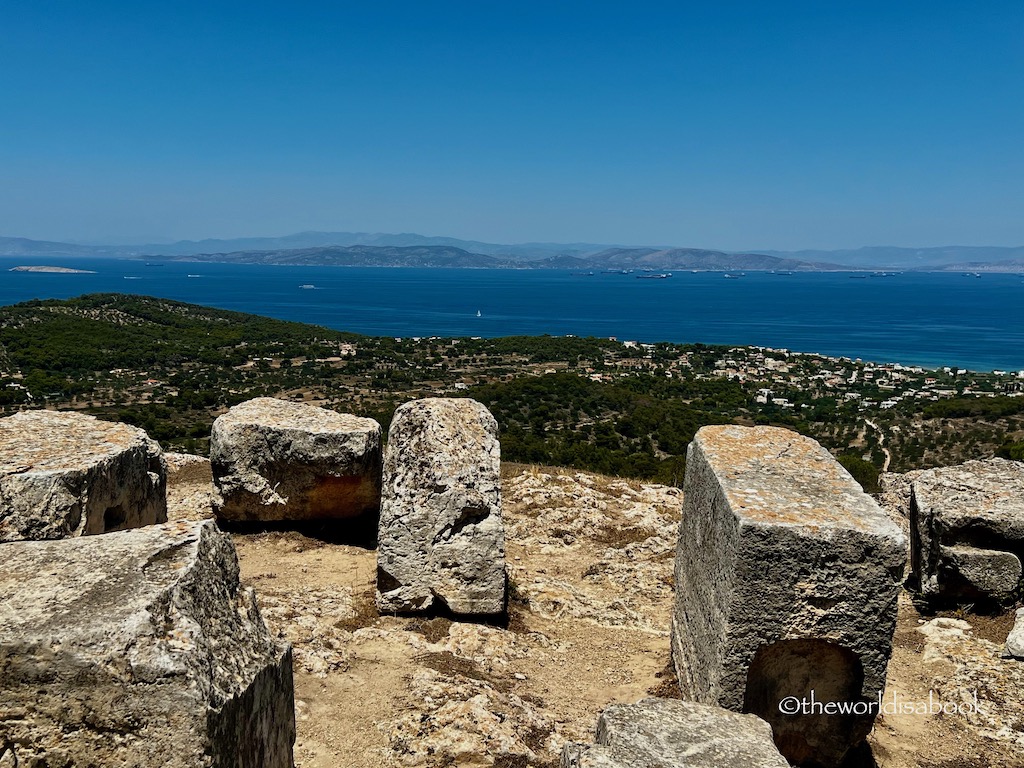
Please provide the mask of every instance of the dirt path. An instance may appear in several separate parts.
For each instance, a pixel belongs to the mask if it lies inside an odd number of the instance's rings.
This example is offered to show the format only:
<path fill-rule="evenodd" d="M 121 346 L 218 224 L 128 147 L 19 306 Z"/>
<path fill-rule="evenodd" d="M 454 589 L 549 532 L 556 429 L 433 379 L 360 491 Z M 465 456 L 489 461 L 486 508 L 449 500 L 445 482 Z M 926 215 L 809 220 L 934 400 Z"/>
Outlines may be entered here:
<path fill-rule="evenodd" d="M 879 445 L 885 457 L 881 472 L 888 472 L 892 459 L 892 455 L 889 449 L 885 446 L 884 441 L 885 437 L 883 432 L 879 426 L 876 423 L 869 419 L 865 419 L 866 424 L 878 433 L 879 437 Z"/>

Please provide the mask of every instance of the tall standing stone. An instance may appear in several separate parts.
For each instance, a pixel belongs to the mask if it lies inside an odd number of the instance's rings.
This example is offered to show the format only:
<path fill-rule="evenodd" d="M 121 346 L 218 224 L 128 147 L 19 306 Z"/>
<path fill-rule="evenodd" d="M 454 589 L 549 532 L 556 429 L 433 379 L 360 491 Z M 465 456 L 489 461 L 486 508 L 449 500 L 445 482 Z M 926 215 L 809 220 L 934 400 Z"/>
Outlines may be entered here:
<path fill-rule="evenodd" d="M 166 521 L 166 467 L 159 445 L 142 430 L 125 424 L 107 422 L 80 413 L 41 410 L 22 412 L 0 420 L 0 541 L 59 539 L 143 526 Z"/>
<path fill-rule="evenodd" d="M 969 461 L 956 466 L 919 471 L 912 480 L 910 503 L 911 563 L 913 578 L 924 596 L 942 602 L 1012 602 L 1021 580 L 1024 551 L 1024 463 L 995 458 Z"/>
<path fill-rule="evenodd" d="M 501 614 L 506 608 L 506 583 L 503 528 L 500 503 L 500 451 L 495 419 L 483 405 L 471 399 L 430 398 L 406 403 L 397 409 L 390 427 L 385 456 L 378 552 L 377 600 L 380 611 L 423 611 L 438 603 L 459 614 Z"/>
<path fill-rule="evenodd" d="M 129 531 L 62 541 L 5 543 L 0 569 L 0 766 L 132 766 L 139 768 L 291 768 L 295 733 L 291 649 L 272 638 L 257 608 L 252 590 L 240 587 L 237 557 L 230 539 L 210 521 L 156 525 Z"/>
<path fill-rule="evenodd" d="M 218 520 L 233 522 L 312 521 L 347 519 L 377 513 L 380 502 L 381 450 L 381 426 L 374 420 L 272 398 L 257 398 L 237 405 L 214 421 L 211 437 L 211 465 L 215 487 L 213 506 Z"/>
<path fill-rule="evenodd" d="M 779 750 L 793 762 L 836 766 L 869 730 L 875 713 L 862 711 L 884 688 L 907 542 L 898 528 L 825 449 L 812 440 L 786 430 L 767 427 L 709 426 L 701 429 L 688 449 L 683 511 L 675 569 L 676 599 L 672 628 L 673 657 L 683 697 L 757 715 L 771 723 Z M 785 714 L 779 706 L 790 697 L 806 699 L 813 689 L 816 700 L 860 703 L 861 715 Z"/>

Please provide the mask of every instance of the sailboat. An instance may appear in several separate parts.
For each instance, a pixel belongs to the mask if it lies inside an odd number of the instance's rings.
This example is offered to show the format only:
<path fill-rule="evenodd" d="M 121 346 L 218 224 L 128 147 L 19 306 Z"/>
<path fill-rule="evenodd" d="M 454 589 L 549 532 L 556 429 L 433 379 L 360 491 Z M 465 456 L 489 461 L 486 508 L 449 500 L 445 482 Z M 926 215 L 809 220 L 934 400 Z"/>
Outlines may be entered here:
<path fill-rule="evenodd" d="M 480 310 L 478 310 L 476 314 L 477 317 L 481 317 L 482 315 Z"/>

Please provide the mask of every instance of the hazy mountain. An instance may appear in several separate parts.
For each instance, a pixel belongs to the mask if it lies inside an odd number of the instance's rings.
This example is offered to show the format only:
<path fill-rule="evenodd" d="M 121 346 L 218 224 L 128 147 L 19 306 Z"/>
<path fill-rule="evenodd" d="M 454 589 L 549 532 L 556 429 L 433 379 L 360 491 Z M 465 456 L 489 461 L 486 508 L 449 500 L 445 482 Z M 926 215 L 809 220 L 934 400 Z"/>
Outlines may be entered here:
<path fill-rule="evenodd" d="M 243 251 L 170 257 L 180 260 L 267 264 L 408 267 L 456 267 L 487 268 L 506 267 L 578 269 L 585 270 L 624 269 L 776 270 L 807 270 L 840 269 L 833 265 L 809 263 L 759 254 L 734 254 L 696 249 L 689 249 L 611 248 L 591 256 L 560 255 L 537 261 L 501 259 L 448 246 L 410 246 L 402 247 L 357 245 L 263 251 Z"/>
<path fill-rule="evenodd" d="M 926 248 L 906 248 L 886 246 L 875 246 L 846 250 L 805 250 L 789 252 L 769 250 L 760 250 L 756 252 L 774 256 L 811 261 L 824 261 L 862 269 L 940 269 L 946 266 L 970 262 L 989 263 L 1024 258 L 1024 247 L 949 246 Z"/>
<path fill-rule="evenodd" d="M 251 263 L 348 263 L 336 259 L 357 259 L 351 263 L 370 264 L 382 260 L 392 267 L 411 259 L 418 265 L 452 266 L 527 266 L 576 269 L 635 268 L 729 270 L 798 270 L 821 269 L 912 270 L 1020 271 L 1019 261 L 1024 258 L 1024 247 L 992 247 L 954 246 L 931 248 L 906 248 L 883 246 L 844 250 L 812 250 L 792 251 L 760 250 L 737 253 L 703 249 L 656 246 L 643 247 L 587 243 L 545 243 L 499 244 L 405 233 L 304 232 L 278 237 L 188 240 L 168 244 L 130 245 L 89 245 L 32 240 L 25 238 L 0 237 L 0 256 L 60 256 L 110 258 L 145 257 L 199 257 L 208 261 L 213 253 L 222 260 L 239 261 L 244 257 Z M 443 251 L 412 253 L 359 252 L 313 253 L 316 249 L 361 247 L 388 249 L 419 248 L 451 249 L 446 257 Z M 310 261 L 269 261 L 273 259 L 306 259 Z"/>
<path fill-rule="evenodd" d="M 357 245 L 344 247 L 334 246 L 292 249 L 247 251 L 179 256 L 176 260 L 230 263 L 293 265 L 407 267 L 491 268 L 516 265 L 486 255 L 470 253 L 462 249 L 444 246 L 416 246 L 402 247 Z"/>
<path fill-rule="evenodd" d="M 731 253 L 702 249 L 679 248 L 671 249 L 636 248 L 611 248 L 583 260 L 592 268 L 609 269 L 657 269 L 661 270 L 682 269 L 711 270 L 794 271 L 835 270 L 843 268 L 833 264 L 815 263 L 760 254 L 742 253 Z"/>
<path fill-rule="evenodd" d="M 960 272 L 990 272 L 1013 273 L 1024 273 L 1024 258 L 1018 258 L 992 262 L 968 262 L 951 264 L 944 267 L 939 271 Z"/>
<path fill-rule="evenodd" d="M 49 255 L 70 256 L 121 257 L 136 254 L 122 252 L 122 248 L 115 246 L 96 246 L 34 240 L 23 238 L 0 237 L 0 255 L 15 256 L 42 256 Z"/>
<path fill-rule="evenodd" d="M 186 255 L 248 251 L 273 251 L 338 246 L 346 247 L 355 246 L 399 247 L 434 246 L 457 248 L 468 252 L 514 260 L 537 260 L 559 256 L 583 256 L 596 253 L 610 246 L 603 244 L 572 243 L 568 244 L 546 243 L 531 243 L 507 245 L 445 237 L 431 237 L 410 233 L 395 234 L 336 232 L 303 232 L 276 238 L 243 238 L 224 240 L 181 241 L 173 244 L 134 246 L 136 252 L 154 255 Z"/>

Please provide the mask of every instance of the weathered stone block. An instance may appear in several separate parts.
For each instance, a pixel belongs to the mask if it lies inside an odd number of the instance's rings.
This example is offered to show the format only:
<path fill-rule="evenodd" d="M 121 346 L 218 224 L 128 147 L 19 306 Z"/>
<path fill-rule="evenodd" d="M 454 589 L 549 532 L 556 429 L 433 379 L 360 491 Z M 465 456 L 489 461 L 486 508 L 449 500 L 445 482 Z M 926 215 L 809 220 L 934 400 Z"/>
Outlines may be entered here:
<path fill-rule="evenodd" d="M 835 765 L 867 732 L 873 719 L 781 713 L 778 704 L 789 696 L 807 697 L 813 689 L 818 701 L 872 701 L 883 688 L 896 618 L 897 600 L 906 554 L 906 539 L 892 521 L 835 460 L 815 441 L 786 430 L 767 427 L 710 426 L 701 429 L 688 449 L 684 501 L 675 569 L 676 597 L 672 628 L 673 659 L 683 696 L 698 701 L 756 714 L 771 723 L 779 749 L 792 761 Z"/>
<path fill-rule="evenodd" d="M 381 452 L 381 427 L 376 421 L 273 398 L 255 398 L 234 407 L 214 421 L 211 436 L 211 464 L 216 491 L 212 502 L 218 520 L 235 522 L 306 521 L 353 518 L 378 512 L 380 501 Z"/>
<path fill-rule="evenodd" d="M 648 698 L 634 704 L 613 704 L 599 716 L 594 745 L 568 743 L 562 751 L 561 768 L 724 768 L 735 766 L 745 768 L 789 768 L 789 764 L 774 745 L 770 725 L 754 715 L 739 714 L 715 707 L 679 700 Z"/>
<path fill-rule="evenodd" d="M 166 467 L 159 447 L 144 431 L 128 425 L 108 422 L 78 413 L 41 410 L 22 412 L 0 420 L 0 541 L 59 539 L 166 522 Z"/>
<path fill-rule="evenodd" d="M 229 538 L 210 522 L 172 523 L 98 536 L 51 542 L 14 542 L 0 546 L 0 764 L 54 766 L 215 767 L 290 768 L 295 730 L 290 648 L 274 642 L 259 613 L 251 590 L 240 588 L 236 554 Z"/>
<path fill-rule="evenodd" d="M 1017 556 L 1008 552 L 959 546 L 940 546 L 939 582 L 943 585 L 944 594 L 951 596 L 955 595 L 962 599 L 990 599 L 1002 602 L 1011 600 L 1020 582 L 1022 571 L 1021 563 Z"/>
<path fill-rule="evenodd" d="M 500 451 L 495 419 L 483 405 L 471 399 L 430 398 L 406 403 L 396 410 L 389 432 L 385 458 L 378 550 L 377 603 L 381 611 L 423 611 L 438 603 L 459 614 L 497 614 L 505 611 L 506 579 L 504 557 L 504 537 L 500 501 Z"/>
<path fill-rule="evenodd" d="M 1008 601 L 1012 598 L 1020 578 L 1021 560 L 1024 556 L 1024 464 L 1001 459 L 973 460 L 957 466 L 932 469 L 917 473 L 913 480 L 910 502 L 911 562 L 914 581 L 923 595 L 940 602 Z"/>

